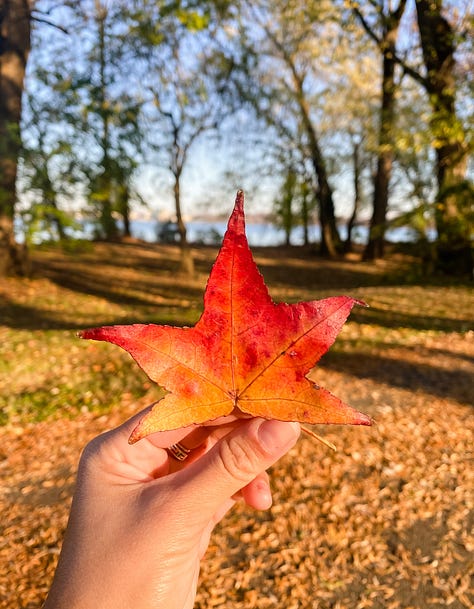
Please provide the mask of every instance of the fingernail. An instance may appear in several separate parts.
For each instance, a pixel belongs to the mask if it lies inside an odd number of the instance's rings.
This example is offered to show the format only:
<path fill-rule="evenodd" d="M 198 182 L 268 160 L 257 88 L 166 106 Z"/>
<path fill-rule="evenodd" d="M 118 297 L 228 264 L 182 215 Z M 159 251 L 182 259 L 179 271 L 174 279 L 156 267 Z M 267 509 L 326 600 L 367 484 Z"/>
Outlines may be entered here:
<path fill-rule="evenodd" d="M 270 454 L 277 454 L 290 447 L 295 443 L 300 433 L 300 427 L 298 423 L 289 422 L 285 422 L 277 420 L 264 420 L 258 428 L 258 438 L 262 447 Z"/>

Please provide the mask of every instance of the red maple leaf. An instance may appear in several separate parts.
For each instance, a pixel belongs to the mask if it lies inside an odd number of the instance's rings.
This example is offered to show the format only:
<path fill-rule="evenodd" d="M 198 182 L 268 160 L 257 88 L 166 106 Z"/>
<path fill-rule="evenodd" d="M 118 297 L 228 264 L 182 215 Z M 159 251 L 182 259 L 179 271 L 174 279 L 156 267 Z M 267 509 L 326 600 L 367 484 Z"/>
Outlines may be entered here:
<path fill-rule="evenodd" d="M 111 342 L 127 350 L 150 378 L 169 392 L 145 415 L 131 435 L 130 441 L 134 442 L 153 432 L 174 429 L 192 424 L 201 424 L 232 413 L 313 424 L 371 424 L 370 418 L 358 412 L 305 376 L 332 344 L 354 305 L 363 303 L 350 297 L 342 296 L 294 304 L 274 303 L 252 257 L 245 233 L 243 193 L 239 191 L 221 248 L 211 272 L 204 297 L 204 312 L 195 326 L 190 328 L 145 324 L 99 327 L 81 332 L 80 337 Z"/>

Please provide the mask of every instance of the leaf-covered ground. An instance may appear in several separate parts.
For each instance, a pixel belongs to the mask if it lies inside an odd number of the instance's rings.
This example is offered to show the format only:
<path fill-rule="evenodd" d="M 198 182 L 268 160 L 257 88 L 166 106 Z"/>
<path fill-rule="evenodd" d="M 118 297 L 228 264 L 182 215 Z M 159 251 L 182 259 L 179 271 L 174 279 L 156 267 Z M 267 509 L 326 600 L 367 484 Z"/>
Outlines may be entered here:
<path fill-rule="evenodd" d="M 405 283 L 416 274 L 410 258 L 400 257 L 372 266 L 351 260 L 327 263 L 296 250 L 257 250 L 256 259 L 275 300 L 292 301 L 345 293 L 368 301 L 370 309 L 356 309 L 337 341 L 312 374 L 316 381 L 377 420 L 374 428 L 317 428 L 339 447 L 336 454 L 306 437 L 271 472 L 275 501 L 270 511 L 256 514 L 241 504 L 225 518 L 214 535 L 203 566 L 197 608 L 378 609 L 470 608 L 473 603 L 474 506 L 473 413 L 474 344 L 472 286 L 453 282 Z M 0 513 L 0 608 L 39 609 L 51 580 L 66 522 L 78 456 L 86 441 L 154 400 L 157 392 L 124 352 L 114 346 L 79 341 L 74 334 L 80 328 L 101 324 L 155 321 L 159 323 L 192 324 L 198 319 L 207 274 L 216 251 L 203 249 L 196 250 L 198 275 L 194 280 L 177 277 L 178 252 L 172 247 L 132 244 L 96 245 L 66 255 L 54 249 L 34 252 L 34 276 L 29 280 L 8 280 L 0 285 Z"/>

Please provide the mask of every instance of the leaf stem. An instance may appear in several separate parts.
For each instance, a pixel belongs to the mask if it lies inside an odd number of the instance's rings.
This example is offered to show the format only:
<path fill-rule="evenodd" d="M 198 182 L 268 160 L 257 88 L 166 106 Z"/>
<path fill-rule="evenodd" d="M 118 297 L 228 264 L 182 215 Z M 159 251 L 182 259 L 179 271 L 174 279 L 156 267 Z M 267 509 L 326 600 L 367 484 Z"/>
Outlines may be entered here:
<path fill-rule="evenodd" d="M 334 451 L 338 450 L 337 449 L 335 445 L 331 442 L 320 436 L 313 431 L 307 428 L 302 426 L 301 428 L 303 432 L 304 432 L 313 438 L 317 440 L 328 447 Z"/>

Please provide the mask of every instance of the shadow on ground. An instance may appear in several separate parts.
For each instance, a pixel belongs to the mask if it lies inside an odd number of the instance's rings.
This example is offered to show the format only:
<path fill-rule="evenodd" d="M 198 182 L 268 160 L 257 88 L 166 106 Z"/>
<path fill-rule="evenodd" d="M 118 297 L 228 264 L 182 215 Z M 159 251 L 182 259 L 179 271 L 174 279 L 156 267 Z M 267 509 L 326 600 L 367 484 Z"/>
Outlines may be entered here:
<path fill-rule="evenodd" d="M 429 315 L 425 313 L 415 314 L 393 310 L 387 310 L 371 305 L 366 309 L 355 308 L 352 313 L 351 319 L 359 323 L 364 323 L 378 326 L 386 328 L 408 328 L 419 331 L 435 330 L 445 332 L 465 332 L 472 328 L 473 324 L 471 319 Z"/>
<path fill-rule="evenodd" d="M 474 404 L 474 387 L 472 383 L 472 370 L 462 369 L 449 369 L 436 365 L 436 356 L 426 360 L 431 363 L 422 363 L 403 358 L 387 357 L 380 353 L 339 353 L 335 351 L 331 351 L 325 355 L 319 366 L 343 373 L 352 375 L 360 379 L 371 379 L 381 383 L 415 392 L 419 392 L 440 398 L 453 399 L 461 403 Z M 467 358 L 470 363 L 474 364 L 473 358 Z"/>

